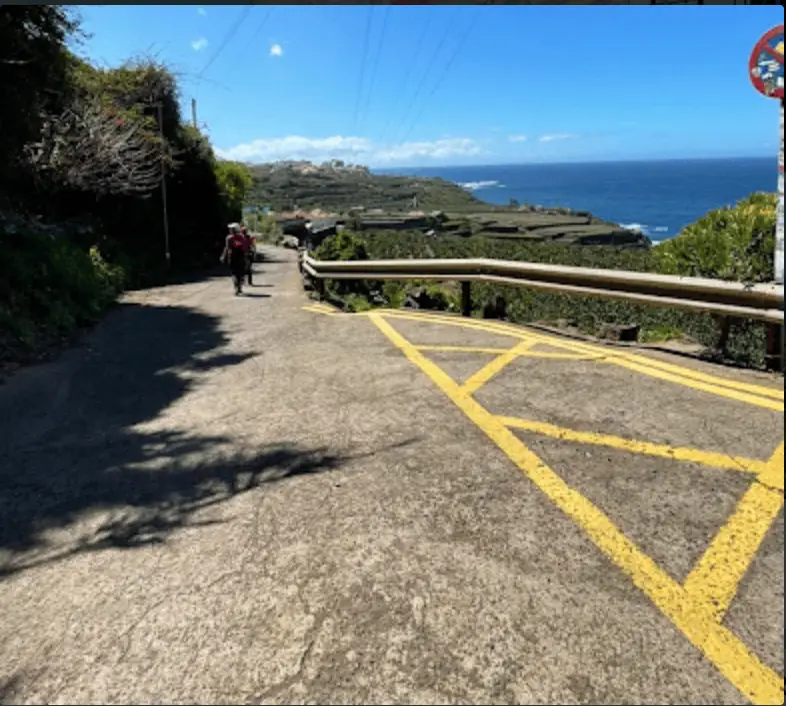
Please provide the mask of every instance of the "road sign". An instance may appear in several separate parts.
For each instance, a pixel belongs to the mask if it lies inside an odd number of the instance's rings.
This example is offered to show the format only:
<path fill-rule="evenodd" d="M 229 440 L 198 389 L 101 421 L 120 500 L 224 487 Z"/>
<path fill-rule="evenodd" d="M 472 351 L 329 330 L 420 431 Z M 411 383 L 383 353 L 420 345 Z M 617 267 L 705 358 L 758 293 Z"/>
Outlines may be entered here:
<path fill-rule="evenodd" d="M 765 96 L 783 100 L 784 96 L 784 25 L 779 25 L 766 32 L 756 44 L 750 57 L 749 64 L 750 78 L 755 88 Z"/>
<path fill-rule="evenodd" d="M 783 172 L 784 152 L 784 25 L 779 25 L 766 32 L 755 45 L 750 57 L 749 64 L 750 78 L 755 88 L 766 97 L 780 99 L 780 118 L 779 133 L 780 145 L 778 163 L 779 170 L 776 215 L 776 239 L 774 263 L 775 282 L 782 285 L 784 281 L 784 176 Z"/>

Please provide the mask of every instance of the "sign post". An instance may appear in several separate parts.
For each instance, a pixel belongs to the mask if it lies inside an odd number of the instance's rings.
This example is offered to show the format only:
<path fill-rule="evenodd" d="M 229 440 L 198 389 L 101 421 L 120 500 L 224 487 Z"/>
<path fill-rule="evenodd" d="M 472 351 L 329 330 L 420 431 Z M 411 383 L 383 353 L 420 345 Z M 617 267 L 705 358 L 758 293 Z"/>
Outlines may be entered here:
<path fill-rule="evenodd" d="M 755 88 L 765 96 L 780 101 L 780 128 L 779 133 L 780 145 L 778 161 L 778 196 L 776 224 L 775 281 L 783 285 L 784 265 L 784 106 L 784 25 L 779 25 L 766 32 L 755 45 L 750 57 L 749 64 L 750 78 Z"/>
<path fill-rule="evenodd" d="M 778 100 L 780 113 L 779 128 L 778 183 L 776 214 L 776 237 L 774 257 L 774 279 L 777 284 L 784 284 L 784 25 L 779 25 L 766 32 L 755 45 L 750 57 L 749 64 L 750 78 L 755 88 L 766 97 Z M 783 370 L 784 350 L 784 334 L 783 327 L 772 325 L 768 327 L 767 344 L 767 357 L 769 366 Z"/>

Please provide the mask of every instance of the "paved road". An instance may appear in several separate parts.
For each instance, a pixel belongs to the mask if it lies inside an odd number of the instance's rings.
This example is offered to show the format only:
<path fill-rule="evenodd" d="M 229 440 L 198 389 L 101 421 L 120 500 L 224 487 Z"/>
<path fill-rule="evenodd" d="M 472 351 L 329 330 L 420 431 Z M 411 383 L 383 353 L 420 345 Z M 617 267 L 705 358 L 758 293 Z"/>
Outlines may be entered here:
<path fill-rule="evenodd" d="M 0 703 L 783 703 L 783 388 L 767 376 L 727 371 L 669 356 L 592 346 L 498 323 L 399 313 L 346 316 L 305 300 L 291 252 L 273 250 L 247 297 L 234 298 L 228 277 L 131 294 L 100 328 L 56 362 L 19 372 L 0 391 Z"/>

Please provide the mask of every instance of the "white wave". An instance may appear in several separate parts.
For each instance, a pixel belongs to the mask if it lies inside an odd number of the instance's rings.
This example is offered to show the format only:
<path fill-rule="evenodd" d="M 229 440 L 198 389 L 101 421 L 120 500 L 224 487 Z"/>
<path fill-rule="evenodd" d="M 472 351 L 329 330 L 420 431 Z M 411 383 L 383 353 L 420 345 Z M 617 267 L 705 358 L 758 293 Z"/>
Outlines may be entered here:
<path fill-rule="evenodd" d="M 653 232 L 660 233 L 664 233 L 669 231 L 669 227 L 667 226 L 658 226 L 653 229 Z"/>
<path fill-rule="evenodd" d="M 648 231 L 648 226 L 644 224 L 636 223 L 630 223 L 626 224 L 620 224 L 620 227 L 627 230 L 636 231 L 646 234 Z"/>
<path fill-rule="evenodd" d="M 499 182 L 495 180 L 484 180 L 480 181 L 462 183 L 458 184 L 463 188 L 471 191 L 499 186 Z"/>

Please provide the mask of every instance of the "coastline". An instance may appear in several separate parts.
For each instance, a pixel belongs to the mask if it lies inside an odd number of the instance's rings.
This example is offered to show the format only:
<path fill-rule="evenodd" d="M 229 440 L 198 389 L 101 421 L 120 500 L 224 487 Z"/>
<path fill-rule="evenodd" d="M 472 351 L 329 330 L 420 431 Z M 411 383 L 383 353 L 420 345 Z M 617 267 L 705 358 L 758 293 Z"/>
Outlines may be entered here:
<path fill-rule="evenodd" d="M 717 157 L 702 159 L 622 160 L 595 162 L 567 162 L 398 168 L 373 171 L 380 174 L 395 174 L 416 177 L 438 177 L 460 186 L 489 206 L 506 206 L 511 199 L 547 207 L 565 207 L 593 213 L 598 218 L 644 234 L 655 243 L 670 239 L 711 210 L 733 205 L 755 192 L 774 192 L 777 182 L 777 160 L 775 156 Z"/>

